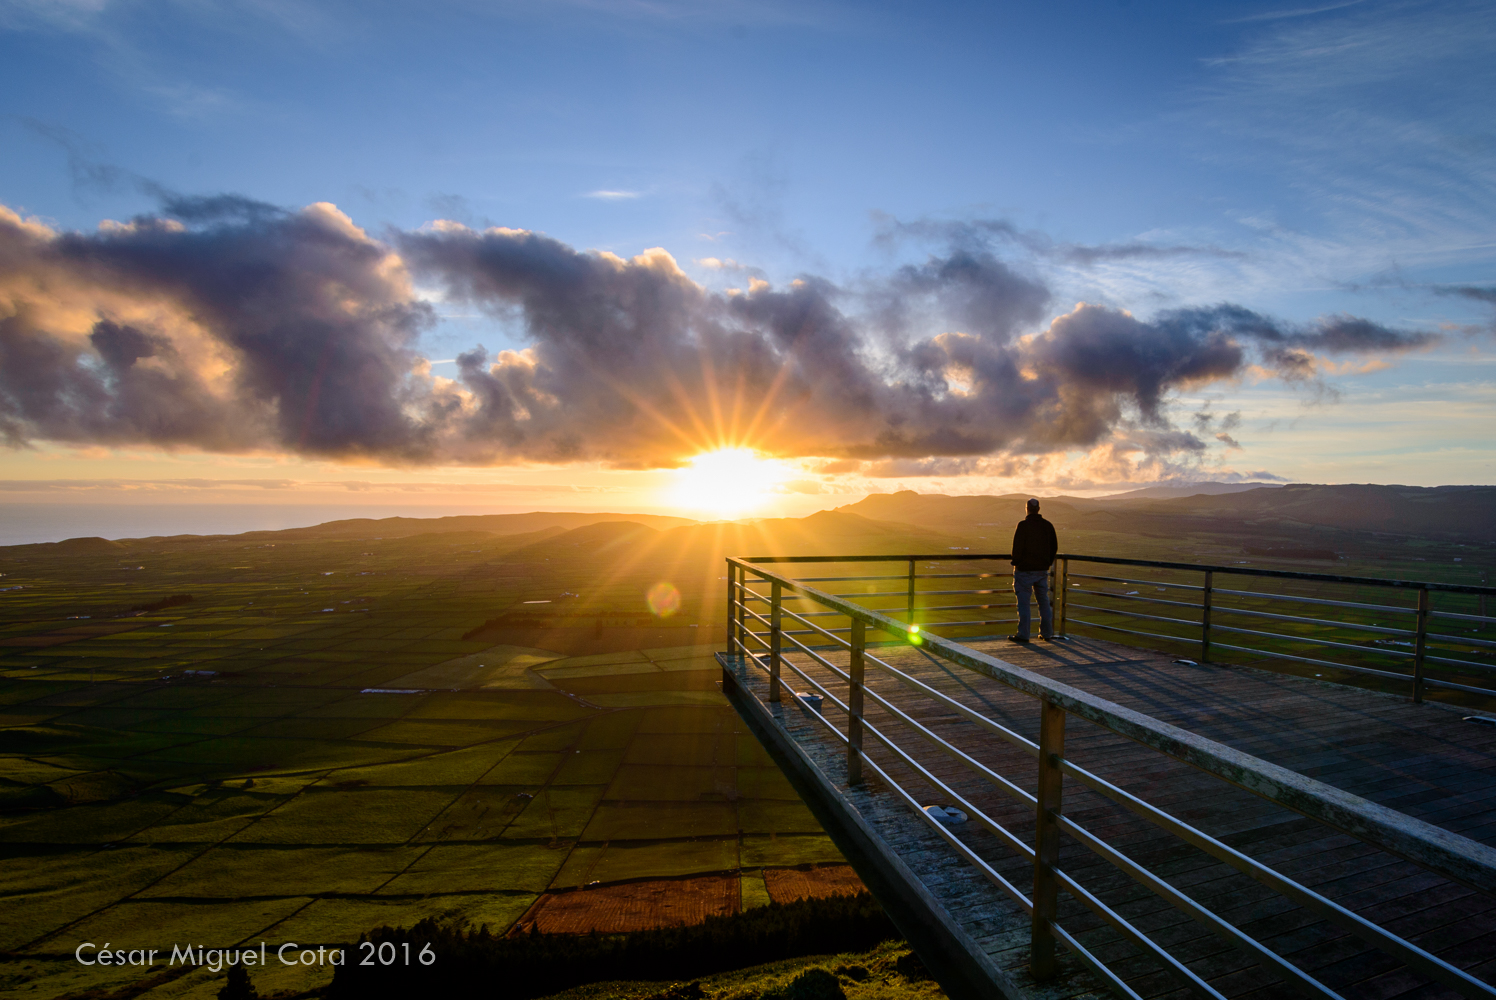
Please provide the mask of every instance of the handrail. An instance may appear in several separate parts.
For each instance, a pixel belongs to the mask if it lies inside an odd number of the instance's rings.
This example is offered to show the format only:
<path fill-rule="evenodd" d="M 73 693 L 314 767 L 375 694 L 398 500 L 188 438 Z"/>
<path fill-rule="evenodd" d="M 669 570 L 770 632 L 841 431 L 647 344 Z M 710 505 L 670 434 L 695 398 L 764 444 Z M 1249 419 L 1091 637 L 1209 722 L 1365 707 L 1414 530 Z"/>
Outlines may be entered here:
<path fill-rule="evenodd" d="M 991 554 L 942 553 L 933 555 L 729 557 L 730 647 L 769 672 L 777 693 L 782 664 L 849 717 L 847 737 L 821 716 L 820 720 L 848 747 L 848 781 L 859 781 L 864 762 L 917 810 L 917 802 L 862 751 L 864 732 L 1007 843 L 1013 836 L 979 811 L 862 716 L 864 696 L 944 753 L 1023 801 L 1039 803 L 1040 845 L 1017 845 L 1036 865 L 1036 895 L 1032 903 L 1001 879 L 1002 885 L 1034 914 L 1035 976 L 1054 968 L 1039 945 L 1052 950 L 1056 940 L 1076 950 L 1080 945 L 1054 922 L 1053 889 L 1063 888 L 1144 949 L 1158 956 L 1160 949 L 1055 865 L 1053 839 L 1061 828 L 1158 894 L 1261 959 L 1287 981 L 1313 996 L 1338 995 L 1059 813 L 1057 776 L 1064 772 L 1401 959 L 1404 963 L 1468 996 L 1496 998 L 1496 989 L 1064 760 L 1063 735 L 1042 737 L 1039 746 L 866 652 L 868 627 L 919 646 L 932 655 L 990 678 L 1041 701 L 1047 713 L 1074 714 L 1289 809 L 1483 893 L 1496 894 L 1496 849 L 979 651 L 933 633 L 914 621 L 915 608 L 914 562 L 995 559 Z M 864 663 L 892 675 L 901 685 L 933 698 L 962 717 L 1040 757 L 1040 792 L 1038 800 L 922 725 L 864 683 Z M 911 564 L 907 622 L 854 602 L 850 597 L 904 597 L 904 593 L 835 596 L 764 564 L 901 560 Z M 1133 615 L 1208 629 L 1212 571 L 1419 588 L 1418 623 L 1417 669 L 1443 658 L 1425 655 L 1430 584 L 1069 555 L 1068 558 L 1206 571 L 1204 623 Z M 853 658 L 848 673 L 784 630 L 781 615 L 830 638 Z M 782 602 L 800 598 L 852 623 L 850 628 L 823 629 L 806 620 L 809 609 L 793 612 Z M 788 657 L 803 654 L 849 688 L 845 702 Z M 991 878 L 996 873 L 956 836 L 934 824 L 943 837 Z M 748 607 L 749 600 L 764 600 L 749 585 L 764 583 L 774 587 L 769 617 Z M 1131 992 L 1089 953 L 1076 954 L 1124 992 Z M 1305 636 L 1260 633 L 1277 639 L 1340 646 L 1346 644 Z M 1419 676 L 1416 684 L 1483 691 Z M 1197 992 L 1219 996 L 1197 980 L 1187 984 Z M 1367 652 L 1412 657 L 1414 653 L 1366 648 Z M 1222 631 L 1257 635 L 1253 630 L 1217 625 Z M 1496 593 L 1496 588 L 1459 588 L 1457 592 Z M 1406 676 L 1348 666 L 1344 668 L 1384 676 Z M 982 624 L 931 620 L 927 626 Z M 1164 953 L 1170 972 L 1186 971 Z M 1059 589 L 1060 614 L 1068 594 Z M 1314 619 L 1312 625 L 1340 625 Z M 768 627 L 754 632 L 749 622 Z"/>
<path fill-rule="evenodd" d="M 1065 710 L 1224 779 L 1273 802 L 1372 843 L 1479 891 L 1496 895 L 1496 850 L 1217 742 L 946 639 L 924 633 L 921 647 L 1027 694 L 1054 703 Z M 842 614 L 887 633 L 907 637 L 909 627 L 885 615 L 799 584 L 794 578 L 773 574 L 782 588 L 795 590 Z M 729 558 L 729 562 L 756 573 L 766 573 L 748 559 Z"/>
<path fill-rule="evenodd" d="M 861 781 L 864 764 L 918 811 L 920 803 L 863 751 L 863 734 L 871 738 L 1035 865 L 1035 900 L 1028 900 L 954 834 L 921 812 L 920 818 L 1033 916 L 1034 978 L 1053 976 L 1053 947 L 1064 944 L 1125 997 L 1136 994 L 1056 922 L 1055 891 L 1063 888 L 1200 996 L 1221 996 L 1059 867 L 1055 851 L 1061 829 L 1190 916 L 1255 955 L 1286 982 L 1311 996 L 1338 997 L 1333 991 L 1059 812 L 1059 775 L 1067 774 L 1353 933 L 1416 970 L 1469 997 L 1496 999 L 1496 989 L 1118 788 L 1064 760 L 1064 713 L 1079 716 L 1266 799 L 1486 894 L 1496 894 L 1496 849 L 1132 710 L 937 635 L 929 629 L 990 623 L 933 620 L 917 625 L 916 615 L 963 608 L 917 605 L 916 579 L 947 579 L 954 575 L 916 572 L 918 561 L 995 560 L 996 554 L 891 555 L 729 558 L 729 646 L 770 673 L 770 701 L 778 701 L 781 687 L 797 694 L 781 676 L 781 665 L 823 695 L 824 704 L 848 715 L 847 736 L 821 714 L 816 717 L 847 749 L 847 781 Z M 1284 635 L 1215 624 L 1223 632 L 1413 658 L 1415 702 L 1425 686 L 1484 693 L 1490 691 L 1422 676 L 1425 662 L 1471 669 L 1481 664 L 1429 655 L 1427 641 L 1462 643 L 1461 637 L 1428 632 L 1430 588 L 1493 594 L 1496 590 L 1307 573 L 1067 555 L 1082 560 L 1204 571 L 1204 587 L 1169 586 L 1201 591 L 1201 623 L 1086 605 L 1076 607 L 1204 629 L 1200 659 L 1210 651 L 1210 596 L 1215 572 L 1419 589 L 1417 608 L 1377 608 L 1417 615 L 1417 630 L 1393 629 L 1219 606 L 1219 611 L 1308 624 L 1415 636 L 1418 653 L 1360 647 L 1306 635 Z M 870 647 L 915 641 L 930 653 L 1027 694 L 1045 706 L 1038 746 L 867 652 Z M 1039 757 L 1041 793 L 1034 797 L 934 733 L 865 683 L 865 665 L 872 665 L 967 720 Z M 1038 805 L 1038 841 L 1031 850 L 863 717 L 865 698 L 945 754 L 1023 801 Z M 879 594 L 831 594 L 767 567 L 765 563 L 836 563 L 841 561 L 908 561 L 908 590 Z M 1220 643 L 1218 647 L 1394 678 L 1405 675 Z M 803 656 L 848 687 L 846 702 L 800 667 L 789 655 Z M 907 622 L 856 603 L 854 599 L 907 597 Z M 1064 621 L 1068 562 L 1056 564 L 1058 615 Z M 817 650 L 850 650 L 851 671 L 839 668 Z M 851 626 L 822 629 L 808 617 L 846 617 Z M 826 635 L 833 647 L 810 647 L 796 635 Z M 804 600 L 824 611 L 790 611 L 787 600 Z M 868 642 L 868 626 L 894 637 L 892 642 Z M 986 591 L 923 591 L 923 595 L 993 593 Z M 1250 594 L 1268 599 L 1297 600 L 1295 594 Z M 773 585 L 770 598 L 750 588 L 756 584 Z M 748 607 L 766 602 L 767 616 Z M 1164 605 L 1193 606 L 1146 596 Z M 809 629 L 784 629 L 795 622 Z"/>
<path fill-rule="evenodd" d="M 1260 577 L 1435 590 L 1443 592 L 1496 596 L 1496 588 L 1442 583 L 1264 569 L 1234 565 L 1213 565 L 1097 556 L 1060 552 L 1054 558 L 1118 565 L 1131 565 L 1195 571 L 1210 571 Z M 989 553 L 946 552 L 939 553 L 839 556 L 768 556 L 730 557 L 749 564 L 786 563 L 808 563 L 940 561 L 989 561 L 1010 559 L 1010 553 Z"/>
<path fill-rule="evenodd" d="M 1481 662 L 1481 649 L 1496 648 L 1494 641 L 1431 631 L 1432 618 L 1455 619 L 1496 626 L 1496 617 L 1432 608 L 1431 594 L 1478 595 L 1480 611 L 1496 588 L 1269 569 L 1240 565 L 1215 565 L 1063 553 L 1056 556 L 1053 580 L 1057 631 L 1064 635 L 1067 624 L 1174 644 L 1194 644 L 1190 631 L 1198 635 L 1197 661 L 1208 662 L 1213 650 L 1332 669 L 1348 674 L 1409 683 L 1413 703 L 1421 703 L 1429 690 L 1461 691 L 1496 698 L 1496 685 L 1480 686 L 1491 665 Z M 963 606 L 919 605 L 937 595 L 985 595 L 999 588 L 918 590 L 917 581 L 977 576 L 980 583 L 1001 573 L 918 573 L 922 561 L 929 570 L 949 562 L 988 563 L 1009 559 L 1009 553 L 959 552 L 845 556 L 765 556 L 744 558 L 745 565 L 907 562 L 908 573 L 867 579 L 906 581 L 905 589 L 836 596 L 858 600 L 904 598 L 906 622 L 924 627 L 969 628 L 983 624 L 1008 624 L 1012 618 L 965 622 L 941 620 L 941 614 Z M 1218 573 L 1241 577 L 1322 583 L 1354 588 L 1381 587 L 1411 591 L 1416 600 L 1406 607 L 1291 592 L 1276 593 L 1219 586 Z M 1145 603 L 1200 611 L 1200 621 L 1152 615 L 1122 607 L 1075 604 L 1076 609 L 1121 617 L 1096 621 L 1066 615 L 1072 595 L 1091 595 L 1117 605 Z M 1071 572 L 1070 562 L 1154 568 L 1203 574 L 1203 586 L 1168 577 L 1146 580 Z M 1389 657 L 1403 661 L 1402 673 L 1377 669 L 1376 656 L 1389 652 L 1384 643 L 1366 644 L 1359 639 L 1367 633 L 1408 636 L 1413 652 Z M 1219 619 L 1239 615 L 1313 626 L 1321 630 L 1292 635 L 1243 628 Z M 1075 585 L 1092 580 L 1161 588 L 1170 595 L 1115 593 Z M 1362 612 L 1339 621 L 1291 612 L 1295 603 Z M 1336 661 L 1298 654 L 1293 643 L 1344 651 Z M 1428 668 L 1465 670 L 1464 684 L 1429 677 Z M 1403 629 L 1355 619 L 1389 614 L 1411 626 Z M 1167 622 L 1175 628 L 1157 632 L 1121 626 L 1150 621 Z M 1255 646 L 1218 641 L 1227 634 L 1255 637 Z M 1281 615 L 1261 610 L 1260 601 L 1271 601 L 1290 612 Z M 801 583 L 842 578 L 802 578 Z M 1170 598 L 1198 596 L 1198 603 Z"/>

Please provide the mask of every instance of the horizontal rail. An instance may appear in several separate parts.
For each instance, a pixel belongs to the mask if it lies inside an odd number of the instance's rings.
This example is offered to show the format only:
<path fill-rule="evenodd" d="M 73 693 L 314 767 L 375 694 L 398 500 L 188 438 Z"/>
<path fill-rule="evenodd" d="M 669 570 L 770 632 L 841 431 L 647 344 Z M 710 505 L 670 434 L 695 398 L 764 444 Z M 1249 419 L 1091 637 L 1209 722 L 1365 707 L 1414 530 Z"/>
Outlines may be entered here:
<path fill-rule="evenodd" d="M 1474 999 L 1496 996 L 1487 984 L 1265 865 L 1069 761 L 1061 761 L 1061 770 L 1086 786 L 1345 929 L 1430 978 Z M 1084 845 L 1228 941 L 1246 948 L 1302 991 L 1314 996 L 1333 997 L 1337 994 L 1065 816 L 1060 826 Z M 1062 871 L 1059 876 L 1065 889 L 1166 967 L 1187 986 L 1210 997 L 1219 994 Z M 903 711 L 869 685 L 863 692 L 896 719 L 943 752 L 1026 806 L 1036 805 L 1035 797 L 960 750 Z M 921 765 L 878 728 L 866 723 L 869 735 L 1021 856 L 1032 858 L 1033 850 L 979 808 Z M 1038 746 L 872 655 L 865 659 L 910 688 L 932 698 L 1024 750 L 1037 754 Z M 1029 911 L 1033 907 L 1021 892 L 961 843 L 962 852 Z M 864 753 L 860 756 L 919 811 L 919 802 Z M 845 713 L 847 706 L 793 663 L 790 668 Z M 842 681 L 850 680 L 848 674 L 817 655 L 812 657 Z M 1109 982 L 1121 982 L 1108 970 L 1097 970 Z"/>
<path fill-rule="evenodd" d="M 1237 565 L 1213 565 L 1086 555 L 1061 552 L 1055 559 L 1111 565 L 1137 566 L 1202 572 L 1207 571 L 1265 578 L 1337 583 L 1479 595 L 1496 595 L 1496 587 L 1490 587 L 1295 571 L 1262 569 Z M 757 572 L 756 566 L 766 564 L 901 562 L 915 561 L 925 563 L 1009 560 L 1010 554 L 946 552 L 878 555 L 840 556 L 802 556 L 772 555 L 729 558 L 748 572 Z"/>
<path fill-rule="evenodd" d="M 1204 586 L 1193 585 L 1155 580 L 1140 580 L 1084 574 L 1068 573 L 1070 579 L 1082 579 L 1121 583 L 1136 586 L 1149 586 L 1161 589 L 1175 589 L 1197 591 L 1204 591 Z"/>
<path fill-rule="evenodd" d="M 1184 625 L 1196 628 L 1200 627 L 1201 622 L 1146 614 L 1139 612 L 1124 611 L 1076 603 L 1072 607 L 1112 614 L 1124 615 L 1130 618 L 1136 618 Z"/>
<path fill-rule="evenodd" d="M 1496 617 L 1481 615 L 1476 615 L 1444 611 L 1437 611 L 1431 610 L 1430 615 L 1434 617 L 1439 617 L 1462 620 L 1475 621 L 1481 622 L 1487 624 L 1496 624 Z"/>
<path fill-rule="evenodd" d="M 1251 591 L 1245 591 L 1216 587 L 1213 593 L 1259 599 L 1274 600 L 1374 611 L 1397 614 L 1417 614 L 1417 608 L 1369 604 L 1362 602 L 1344 601 L 1295 595 L 1273 594 Z"/>
<path fill-rule="evenodd" d="M 1288 983 L 1311 996 L 1343 999 L 1340 995 L 1304 972 L 1270 949 L 1224 920 L 1202 905 L 1068 818 L 1062 815 L 1057 817 L 1060 827 L 1092 851 L 1147 888 L 1211 930 L 1231 944 L 1237 945 L 1251 953 Z"/>
<path fill-rule="evenodd" d="M 1463 660 L 1431 655 L 1425 655 L 1425 662 L 1464 669 L 1472 669 L 1478 673 L 1484 671 L 1496 671 L 1496 664 L 1484 663 L 1471 660 Z"/>
<path fill-rule="evenodd" d="M 848 781 L 860 781 L 864 764 L 914 810 L 921 821 L 1034 917 L 1036 963 L 1040 940 L 1063 944 L 1122 996 L 1139 995 L 1054 920 L 1054 889 L 1065 891 L 1197 995 L 1220 998 L 1219 991 L 1098 897 L 938 776 L 901 744 L 909 739 L 892 723 L 1028 809 L 1039 805 L 1035 796 L 922 723 L 870 683 L 877 672 L 1030 755 L 1041 756 L 1038 745 L 885 661 L 871 649 L 916 644 L 932 657 L 972 670 L 1324 824 L 1484 893 L 1496 894 L 1496 850 L 972 649 L 939 632 L 1014 622 L 1010 619 L 938 621 L 943 613 L 1017 608 L 1014 602 L 944 605 L 919 603 L 956 595 L 982 598 L 1005 593 L 1008 588 L 917 590 L 916 581 L 996 578 L 1007 573 L 916 573 L 917 565 L 1006 557 L 943 553 L 907 556 L 729 559 L 729 645 L 800 700 L 787 674 L 822 696 L 814 711 L 802 701 L 800 707 L 848 749 Z M 1428 674 L 1428 669 L 1464 680 L 1496 670 L 1496 664 L 1477 661 L 1496 641 L 1428 631 L 1430 589 L 1482 594 L 1496 589 L 1069 555 L 1077 561 L 1422 590 L 1416 608 L 1213 587 L 1207 574 L 1205 586 L 1054 571 L 1057 622 L 1194 646 L 1203 635 L 1202 660 L 1212 648 L 1414 684 L 1415 701 L 1424 687 L 1496 697 L 1496 691 Z M 1041 797 L 1046 795 L 1042 775 L 1052 766 L 1092 790 L 1404 963 L 1406 967 L 1467 997 L 1496 1000 L 1495 988 L 1286 876 L 1063 758 L 1063 734 L 1054 756 L 1041 758 Z M 1294 989 L 1312 997 L 1339 998 L 1333 989 L 1124 853 L 1115 837 L 1102 838 L 1063 814 L 1055 797 L 1046 801 L 1039 828 L 1062 832 L 1234 946 L 1242 948 Z M 959 807 L 981 828 L 1035 866 L 1035 903 L 953 832 L 924 812 L 920 800 L 863 750 L 864 736 L 878 745 L 877 755 Z M 911 572 L 887 577 L 794 579 L 760 563 L 908 561 Z M 1294 615 L 1211 600 L 1211 596 L 1343 608 L 1369 614 L 1416 615 L 1416 629 Z M 1413 664 L 1411 674 L 1220 642 L 1224 635 L 1252 637 L 1271 645 L 1338 649 Z M 1166 635 L 1068 617 L 1071 607 L 1116 618 L 1176 625 L 1188 634 Z M 807 584 L 860 581 L 908 584 L 895 592 L 828 594 Z M 1312 634 L 1286 634 L 1222 623 L 1221 617 L 1306 626 Z M 1202 612 L 1200 620 L 1180 619 L 1129 608 L 1135 601 Z M 1154 591 L 1124 594 L 1073 586 L 1088 579 Z M 845 618 L 852 627 L 821 627 L 811 618 Z M 827 657 L 850 650 L 853 667 L 844 670 Z M 1204 595 L 1198 603 L 1170 599 L 1170 591 Z M 826 716 L 831 710 L 844 713 L 847 735 Z M 1486 623 L 1486 617 L 1450 613 L 1444 617 Z M 1082 596 L 1100 598 L 1107 607 L 1073 602 Z M 858 602 L 896 600 L 881 611 Z M 892 638 L 868 641 L 867 626 Z M 1413 641 L 1355 640 L 1368 634 Z M 773 583 L 772 599 L 751 588 Z M 826 685 L 846 685 L 846 701 Z"/>
<path fill-rule="evenodd" d="M 922 639 L 925 651 L 986 676 L 1235 784 L 1261 797 L 1375 845 L 1485 893 L 1496 893 L 1496 849 L 1492 848 L 1219 743 L 938 636 L 931 634 Z M 806 586 L 791 577 L 773 573 L 784 589 L 814 597 L 822 605 L 891 635 L 907 635 L 907 626 L 892 618 Z M 735 556 L 728 564 L 763 574 L 763 569 Z M 776 562 L 808 561 L 817 557 L 775 557 Z M 1364 582 L 1356 578 L 1328 577 L 1335 582 Z M 1166 564 L 1171 568 L 1198 568 L 1187 564 Z"/>
<path fill-rule="evenodd" d="M 1030 899 L 959 837 L 925 813 L 918 799 L 866 753 L 858 750 L 858 757 L 924 821 L 963 857 L 1028 913 L 1032 913 L 1033 905 Z M 1122 931 L 1129 940 L 1162 962 L 1168 971 L 1206 997 L 1226 999 L 1202 981 L 1176 959 L 1068 876 L 1060 873 L 1067 891 Z M 1021 856 L 1033 860 L 1034 850 L 929 771 L 875 727 L 865 724 L 867 732 L 912 770 Z M 962 761 L 995 781 L 1006 791 L 1030 805 L 1036 802 L 1033 796 L 1003 779 L 936 736 L 895 708 L 897 715 Z M 1142 999 L 1067 932 L 1056 925 L 1057 937 L 1097 974 L 1121 990 L 1124 996 Z M 791 669 L 844 711 L 848 708 L 817 682 L 790 663 Z M 849 740 L 819 713 L 811 713 L 844 744 Z M 794 700 L 801 697 L 788 682 L 782 682 Z M 845 679 L 848 675 L 833 667 L 833 672 Z M 879 702 L 892 709 L 884 700 L 868 690 Z"/>
<path fill-rule="evenodd" d="M 1380 626 L 1288 615 L 1284 615 L 1217 604 L 1212 607 L 1213 613 L 1225 613 L 1265 618 L 1273 620 L 1307 623 L 1358 631 L 1374 632 L 1381 634 L 1408 636 L 1416 636 L 1416 630 L 1390 628 Z"/>
<path fill-rule="evenodd" d="M 1424 589 L 1455 593 L 1496 595 L 1496 588 L 1467 585 L 1352 576 L 1294 571 L 1158 561 L 1059 553 L 1056 558 L 1079 562 L 1151 567 L 1195 571 L 1206 571 L 1267 578 L 1339 583 L 1419 590 Z"/>
<path fill-rule="evenodd" d="M 1072 624 L 1152 638 L 1192 644 L 1197 644 L 1197 640 L 1187 637 L 1154 633 L 1144 631 L 1127 629 L 1116 626 L 1090 622 L 1078 619 L 1069 619 Z"/>
<path fill-rule="evenodd" d="M 1016 602 L 1011 603 L 1006 602 L 999 604 L 986 603 L 981 604 L 917 607 L 916 610 L 925 612 L 936 611 L 989 609 L 998 608 L 1017 608 Z"/>
<path fill-rule="evenodd" d="M 1164 598 L 1134 594 L 1119 594 L 1103 591 L 1097 591 L 1079 588 L 1072 588 L 1066 594 L 1081 594 L 1098 597 L 1109 598 L 1131 601 L 1139 601 L 1170 606 L 1200 609 L 1200 603 L 1175 601 Z M 1199 621 L 1193 624 L 1200 625 Z"/>
<path fill-rule="evenodd" d="M 1469 645 L 1484 648 L 1496 649 L 1496 641 L 1492 641 L 1428 632 L 1426 636 L 1428 640 L 1444 642 L 1459 645 Z"/>
<path fill-rule="evenodd" d="M 1488 696 L 1496 696 L 1496 690 L 1466 685 L 1435 678 L 1425 677 L 1424 684 L 1428 686 L 1437 687 L 1469 693 Z"/>
<path fill-rule="evenodd" d="M 1256 636 L 1283 641 L 1340 648 L 1386 656 L 1411 659 L 1416 657 L 1416 653 L 1405 651 L 1388 649 L 1380 646 L 1368 646 L 1339 642 L 1327 639 L 1267 632 L 1212 623 L 1212 630 L 1222 631 Z"/>
<path fill-rule="evenodd" d="M 1330 669 L 1405 681 L 1412 679 L 1411 674 L 1301 656 L 1264 650 L 1259 648 L 1237 646 L 1219 642 L 1212 642 L 1213 648 L 1226 649 L 1264 657 L 1302 663 Z"/>
<path fill-rule="evenodd" d="M 1127 808 L 1171 833 L 1325 918 L 1341 926 L 1435 980 L 1463 992 L 1472 986 L 1482 989 L 1474 996 L 1489 996 L 1489 989 L 1468 974 L 1301 884 L 1069 761 L 1060 764 L 1062 770 L 1096 792 Z"/>

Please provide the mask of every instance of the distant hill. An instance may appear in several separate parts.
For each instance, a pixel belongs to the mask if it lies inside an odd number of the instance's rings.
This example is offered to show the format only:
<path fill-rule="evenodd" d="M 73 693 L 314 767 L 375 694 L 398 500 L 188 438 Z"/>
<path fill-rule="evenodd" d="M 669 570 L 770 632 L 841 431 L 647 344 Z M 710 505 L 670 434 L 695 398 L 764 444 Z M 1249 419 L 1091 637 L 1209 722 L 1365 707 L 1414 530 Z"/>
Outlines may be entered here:
<path fill-rule="evenodd" d="M 904 522 L 945 533 L 987 535 L 1002 541 L 1004 551 L 1015 524 L 1025 516 L 1028 494 L 1012 494 L 1000 496 L 952 496 L 903 491 L 892 494 L 874 494 L 857 503 L 837 508 L 835 513 L 858 516 L 889 522 Z M 1040 498 L 1044 515 L 1058 526 L 1071 526 L 1077 524 L 1082 515 L 1076 508 L 1077 498 Z"/>
<path fill-rule="evenodd" d="M 1210 522 L 1237 521 L 1247 524 L 1285 527 L 1308 526 L 1397 535 L 1489 541 L 1496 540 L 1496 486 L 1464 486 L 1418 487 L 1360 484 L 1338 485 L 1289 484 L 1277 489 L 1263 489 L 1227 494 L 1155 501 L 1128 507 L 1125 516 L 1177 523 L 1183 521 Z"/>
<path fill-rule="evenodd" d="M 134 543 L 185 542 L 215 538 L 241 538 L 247 541 L 307 541 L 349 539 L 408 539 L 424 535 L 510 536 L 546 531 L 565 531 L 600 523 L 632 523 L 659 530 L 698 524 L 694 519 L 661 515 L 596 512 L 532 512 L 514 514 L 444 516 L 435 518 L 393 517 L 378 519 L 359 518 L 326 522 L 315 526 L 269 531 L 254 531 L 233 535 L 179 535 L 111 540 L 100 538 L 76 538 L 54 543 L 38 543 L 7 547 L 16 550 L 54 551 L 70 554 L 101 554 L 125 550 Z"/>
<path fill-rule="evenodd" d="M 1194 530 L 1248 534 L 1284 534 L 1290 537 L 1314 528 L 1474 541 L 1496 541 L 1496 486 L 1409 487 L 1405 486 L 1291 484 L 1171 497 L 1153 498 L 1137 496 L 1141 491 L 1108 498 L 1042 498 L 1043 513 L 1061 529 L 1170 534 Z M 906 523 L 957 535 L 991 535 L 1013 527 L 1024 515 L 1026 495 L 982 496 L 951 496 L 907 492 L 875 494 L 855 504 L 837 508 L 837 512 Z"/>
<path fill-rule="evenodd" d="M 1103 496 L 1095 499 L 1108 500 L 1170 499 L 1204 495 L 1217 495 L 1243 492 L 1251 490 L 1280 488 L 1281 484 L 1271 483 L 1240 483 L 1232 484 L 1213 482 L 1203 482 L 1176 486 L 1166 486 L 1152 487 Z"/>
<path fill-rule="evenodd" d="M 749 522 L 695 523 L 660 531 L 632 522 L 599 523 L 558 534 L 511 551 L 508 558 L 529 560 L 579 558 L 601 562 L 617 559 L 672 565 L 679 563 L 717 562 L 726 556 L 923 553 L 952 549 L 959 540 L 946 534 L 907 523 L 881 521 L 841 511 L 822 511 L 803 518 L 765 519 Z"/>
<path fill-rule="evenodd" d="M 272 532 L 254 532 L 249 535 L 305 536 L 319 538 L 356 537 L 401 537 L 406 535 L 458 531 L 480 531 L 500 535 L 519 534 L 550 528 L 569 530 L 603 522 L 630 522 L 659 530 L 699 523 L 693 519 L 663 515 L 578 512 L 531 512 L 519 514 L 467 515 L 432 518 L 393 517 L 380 519 L 361 518 L 328 522 L 311 527 Z"/>
<path fill-rule="evenodd" d="M 533 560 L 573 554 L 580 552 L 593 557 L 605 557 L 609 552 L 642 544 L 647 545 L 656 543 L 662 534 L 659 530 L 631 521 L 605 521 L 555 533 L 544 539 L 510 551 L 508 558 L 519 560 Z"/>

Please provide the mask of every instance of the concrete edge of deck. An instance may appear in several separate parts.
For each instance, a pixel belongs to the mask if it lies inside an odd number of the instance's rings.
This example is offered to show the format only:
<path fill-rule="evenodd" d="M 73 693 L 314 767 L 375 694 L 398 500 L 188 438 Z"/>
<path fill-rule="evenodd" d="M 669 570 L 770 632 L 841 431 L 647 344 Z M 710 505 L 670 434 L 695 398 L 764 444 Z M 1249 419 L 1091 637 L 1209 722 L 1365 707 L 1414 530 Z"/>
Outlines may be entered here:
<path fill-rule="evenodd" d="M 721 652 L 715 655 L 723 671 L 721 690 L 892 920 L 946 994 L 954 1000 L 1023 1000 L 1024 994 L 959 925 L 879 835 L 866 822 L 855 807 L 778 724 L 767 706 L 739 684 L 730 665 L 738 659 Z"/>

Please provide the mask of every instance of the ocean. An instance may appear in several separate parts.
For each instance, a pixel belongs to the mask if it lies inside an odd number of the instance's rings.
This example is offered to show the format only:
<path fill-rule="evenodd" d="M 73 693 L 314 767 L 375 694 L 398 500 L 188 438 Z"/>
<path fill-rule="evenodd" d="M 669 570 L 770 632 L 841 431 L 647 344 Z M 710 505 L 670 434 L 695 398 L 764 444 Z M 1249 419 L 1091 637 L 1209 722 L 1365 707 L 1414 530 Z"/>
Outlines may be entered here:
<path fill-rule="evenodd" d="M 0 546 L 57 541 L 69 538 L 95 536 L 112 539 L 187 534 L 233 534 L 257 530 L 274 530 L 309 526 L 335 520 L 400 516 L 431 518 L 455 515 L 514 513 L 534 508 L 490 505 L 385 505 L 369 503 L 347 504 L 248 504 L 218 503 L 124 504 L 72 502 L 52 504 L 30 503 L 0 503 Z"/>

